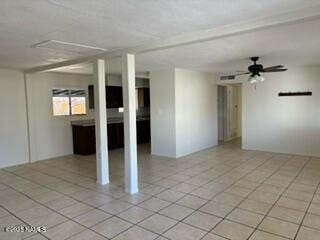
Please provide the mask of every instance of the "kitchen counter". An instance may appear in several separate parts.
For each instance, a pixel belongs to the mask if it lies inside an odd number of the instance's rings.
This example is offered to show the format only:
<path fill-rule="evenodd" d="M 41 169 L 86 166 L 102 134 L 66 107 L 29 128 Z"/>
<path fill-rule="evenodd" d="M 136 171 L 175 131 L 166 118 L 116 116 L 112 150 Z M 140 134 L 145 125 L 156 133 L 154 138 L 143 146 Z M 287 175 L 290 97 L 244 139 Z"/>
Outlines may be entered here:
<path fill-rule="evenodd" d="M 87 155 L 96 153 L 96 149 L 95 124 L 95 119 L 89 119 L 87 120 L 83 120 L 75 121 L 71 122 L 72 126 L 73 142 L 73 149 L 75 154 Z M 124 126 L 122 117 L 118 117 L 116 118 L 108 118 L 107 125 L 107 129 L 108 149 L 123 148 L 124 144 Z M 150 116 L 137 116 L 136 120 L 136 127 L 137 143 L 149 143 L 151 138 L 150 125 Z"/>
<path fill-rule="evenodd" d="M 72 120 L 71 125 L 76 126 L 94 126 L 95 124 L 95 120 L 93 119 L 90 119 L 86 120 L 81 120 L 73 121 Z M 119 117 L 115 118 L 108 118 L 107 120 L 107 124 L 122 123 L 123 123 L 123 119 L 122 117 Z M 136 119 L 138 121 L 145 121 L 150 120 L 150 116 L 137 116 Z"/>

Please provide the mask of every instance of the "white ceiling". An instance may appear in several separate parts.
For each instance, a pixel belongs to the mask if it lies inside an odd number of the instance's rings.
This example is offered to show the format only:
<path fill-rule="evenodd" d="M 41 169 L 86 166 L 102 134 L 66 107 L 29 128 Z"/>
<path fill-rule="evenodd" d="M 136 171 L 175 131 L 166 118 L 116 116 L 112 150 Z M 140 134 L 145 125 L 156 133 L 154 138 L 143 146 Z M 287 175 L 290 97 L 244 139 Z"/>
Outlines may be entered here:
<path fill-rule="evenodd" d="M 245 71 L 251 62 L 248 57 L 255 56 L 260 56 L 260 61 L 263 65 L 268 66 L 282 64 L 287 66 L 296 65 L 320 64 L 320 49 L 319 45 L 320 39 L 320 20 L 298 24 L 266 30 L 218 40 L 169 49 L 136 55 L 136 70 L 139 72 L 163 69 L 171 67 L 179 67 L 208 72 L 229 73 L 236 73 L 236 71 Z M 60 71 L 78 73 L 92 73 L 92 64 L 78 64 L 56 70 Z M 121 72 L 120 58 L 107 62 L 107 72 L 113 73 L 117 73 Z"/>
<path fill-rule="evenodd" d="M 139 45 L 151 41 L 221 26 L 287 12 L 298 9 L 319 5 L 319 0 L 239 0 L 235 1 L 217 0 L 159 0 L 155 1 L 145 0 L 79 0 L 75 1 L 57 0 L 2 0 L 0 11 L 0 66 L 21 69 L 33 67 L 84 56 L 74 52 L 35 48 L 29 46 L 43 41 L 52 39 L 60 41 L 71 42 L 111 50 Z M 241 69 L 247 65 L 247 61 L 237 61 L 253 55 L 264 56 L 265 62 L 295 64 L 320 63 L 320 51 L 317 44 L 320 38 L 319 21 L 278 28 L 189 46 L 147 53 L 137 56 L 137 71 L 146 71 L 171 66 L 184 67 L 207 71 L 233 71 L 237 68 Z M 73 68 L 68 71 L 89 72 L 91 68 L 90 64 L 85 67 Z M 116 59 L 110 68 L 110 72 L 119 72 Z M 233 64 L 226 67 L 229 62 Z"/>
<path fill-rule="evenodd" d="M 247 70 L 247 66 L 252 62 L 248 59 L 253 56 L 260 56 L 260 60 L 265 66 L 282 64 L 287 65 L 295 65 L 320 64 L 320 20 L 310 22 L 280 27 L 217 40 L 181 47 L 148 53 L 137 56 L 137 61 L 138 69 L 143 66 L 147 71 L 173 66 L 209 72 L 232 73 L 237 70 Z"/>

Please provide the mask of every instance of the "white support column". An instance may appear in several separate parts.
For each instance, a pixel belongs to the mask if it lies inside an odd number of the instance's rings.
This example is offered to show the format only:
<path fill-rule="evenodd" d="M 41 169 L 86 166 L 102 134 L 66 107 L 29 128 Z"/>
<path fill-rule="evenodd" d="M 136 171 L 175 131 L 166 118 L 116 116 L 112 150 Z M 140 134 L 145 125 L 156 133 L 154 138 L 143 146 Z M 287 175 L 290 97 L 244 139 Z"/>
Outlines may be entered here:
<path fill-rule="evenodd" d="M 107 130 L 107 121 L 106 98 L 106 93 L 105 88 L 106 84 L 105 77 L 105 59 L 97 59 L 94 63 L 94 92 L 95 114 L 95 123 L 96 145 L 96 157 L 97 179 L 97 183 L 102 185 L 109 183 L 109 172 L 108 153 Z"/>
<path fill-rule="evenodd" d="M 27 127 L 28 143 L 28 162 L 31 163 L 35 158 L 35 144 L 34 136 L 35 136 L 32 131 L 33 129 L 34 131 L 33 118 L 34 114 L 32 110 L 33 110 L 31 102 L 32 102 L 31 93 L 32 88 L 31 85 L 32 84 L 31 75 L 29 74 L 24 73 L 24 80 L 25 92 L 26 112 Z"/>
<path fill-rule="evenodd" d="M 136 117 L 135 82 L 135 58 L 133 54 L 122 54 L 122 76 L 123 94 L 124 116 L 124 130 L 125 146 L 124 150 L 125 158 L 125 189 L 127 193 L 133 194 L 139 192 L 138 185 L 138 175 L 137 152 L 136 127 Z"/>

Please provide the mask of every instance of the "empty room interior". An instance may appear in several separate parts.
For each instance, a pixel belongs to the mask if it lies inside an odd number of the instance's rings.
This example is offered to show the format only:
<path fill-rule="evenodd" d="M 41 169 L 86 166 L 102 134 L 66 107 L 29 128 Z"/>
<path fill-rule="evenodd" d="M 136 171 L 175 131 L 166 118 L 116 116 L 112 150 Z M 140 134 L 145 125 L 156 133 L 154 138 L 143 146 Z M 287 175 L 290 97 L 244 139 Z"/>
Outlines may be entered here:
<path fill-rule="evenodd" d="M 55 0 L 3 0 L 0 6 L 0 240 L 65 240 L 320 240 L 320 106 L 320 38 L 320 4 L 319 0 L 136 0 L 79 0 L 75 1 Z"/>

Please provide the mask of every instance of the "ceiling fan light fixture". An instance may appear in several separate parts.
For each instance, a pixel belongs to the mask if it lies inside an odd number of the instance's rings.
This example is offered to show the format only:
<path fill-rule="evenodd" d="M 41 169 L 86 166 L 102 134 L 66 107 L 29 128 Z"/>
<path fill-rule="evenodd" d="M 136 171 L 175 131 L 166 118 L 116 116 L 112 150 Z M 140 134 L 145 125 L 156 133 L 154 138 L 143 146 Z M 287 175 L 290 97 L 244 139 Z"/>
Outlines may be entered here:
<path fill-rule="evenodd" d="M 253 77 L 249 77 L 249 83 L 253 84 L 256 83 L 256 79 Z"/>
<path fill-rule="evenodd" d="M 266 79 L 264 77 L 259 74 L 254 74 L 250 75 L 250 76 L 248 80 L 251 84 L 254 84 L 260 82 L 262 82 Z"/>
<path fill-rule="evenodd" d="M 257 83 L 258 80 L 257 75 L 250 75 L 249 79 L 247 80 L 252 84 Z"/>

